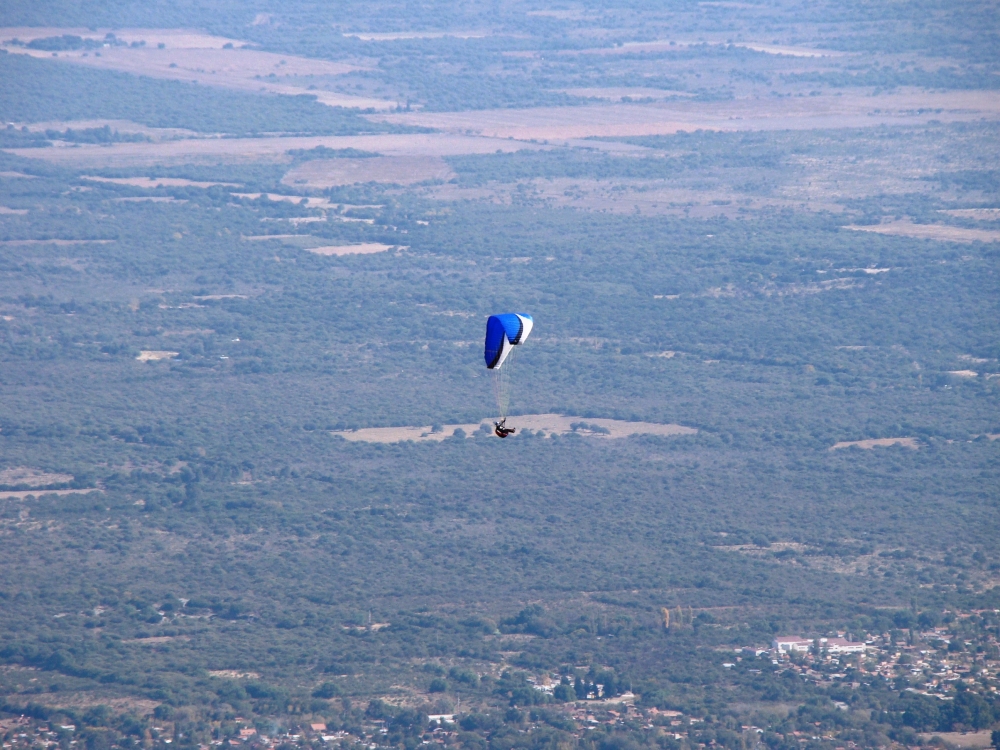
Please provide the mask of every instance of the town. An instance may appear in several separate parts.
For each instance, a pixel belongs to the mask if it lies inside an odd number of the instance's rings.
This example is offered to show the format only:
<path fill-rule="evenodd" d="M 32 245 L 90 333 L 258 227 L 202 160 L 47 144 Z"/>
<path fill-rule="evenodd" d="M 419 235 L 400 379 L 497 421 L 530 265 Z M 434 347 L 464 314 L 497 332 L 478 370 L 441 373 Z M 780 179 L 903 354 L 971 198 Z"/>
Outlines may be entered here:
<path fill-rule="evenodd" d="M 343 749 L 423 746 L 473 747 L 511 732 L 519 736 L 559 736 L 565 741 L 594 742 L 625 732 L 642 736 L 662 747 L 702 747 L 708 745 L 743 746 L 821 743 L 816 747 L 847 748 L 868 746 L 874 731 L 889 746 L 910 746 L 934 741 L 942 745 L 958 736 L 985 748 L 991 739 L 987 730 L 1000 715 L 1000 651 L 998 645 L 1000 610 L 945 612 L 936 617 L 882 633 L 776 636 L 770 644 L 713 650 L 720 665 L 737 683 L 763 681 L 800 683 L 811 691 L 803 705 L 769 712 L 762 703 L 754 723 L 740 723 L 724 712 L 684 711 L 664 706 L 631 689 L 621 677 L 613 685 L 614 674 L 577 671 L 541 673 L 503 671 L 499 685 L 521 684 L 531 689 L 502 708 L 475 702 L 448 713 L 437 713 L 429 697 L 422 705 L 393 696 L 371 699 L 363 709 L 346 696 L 330 699 L 328 717 L 316 712 L 294 718 L 227 716 L 199 722 L 160 706 L 149 715 L 114 719 L 108 706 L 95 706 L 81 712 L 42 707 L 29 701 L 17 716 L 12 695 L 6 702 L 9 718 L 0 719 L 4 750 L 46 748 L 104 750 L 113 746 L 153 748 L 242 746 L 249 750 L 287 750 L 306 747 Z"/>

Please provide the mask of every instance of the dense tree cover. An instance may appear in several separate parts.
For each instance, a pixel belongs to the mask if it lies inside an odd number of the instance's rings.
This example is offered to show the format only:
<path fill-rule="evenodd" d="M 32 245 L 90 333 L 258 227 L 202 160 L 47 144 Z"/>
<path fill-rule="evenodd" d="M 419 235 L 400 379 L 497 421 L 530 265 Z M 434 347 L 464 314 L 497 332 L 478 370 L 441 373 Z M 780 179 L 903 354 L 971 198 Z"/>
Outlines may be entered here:
<path fill-rule="evenodd" d="M 1000 707 L 984 681 L 963 682 L 950 701 L 918 694 L 918 677 L 878 677 L 847 658 L 810 681 L 806 662 L 776 663 L 756 652 L 779 633 L 878 635 L 895 658 L 926 629 L 942 627 L 953 641 L 925 647 L 938 658 L 996 659 L 998 359 L 997 243 L 948 243 L 846 231 L 843 226 L 897 216 L 983 228 L 996 224 L 942 214 L 941 209 L 996 204 L 996 127 L 979 123 L 797 133 L 694 133 L 627 139 L 642 155 L 564 148 L 450 158 L 460 189 L 560 178 L 665 181 L 728 175 L 744 196 L 772 195 L 809 160 L 919 159 L 922 191 L 838 196 L 833 211 L 749 210 L 707 219 L 591 213 L 550 207 L 526 194 L 506 204 L 430 201 L 417 192 L 371 185 L 324 191 L 343 214 L 233 192 L 286 192 L 281 164 L 157 167 L 156 175 L 240 184 L 148 190 L 84 178 L 146 176 L 142 169 L 70 170 L 0 153 L 0 468 L 29 467 L 49 477 L 0 483 L 0 710 L 78 726 L 77 748 L 153 746 L 187 747 L 237 737 L 240 716 L 263 731 L 315 718 L 360 740 L 414 750 L 426 737 L 428 713 L 458 713 L 454 740 L 463 748 L 676 748 L 675 720 L 691 745 L 794 747 L 820 733 L 865 747 L 917 743 L 915 732 L 988 728 L 1000 718 Z M 278 50 L 373 60 L 349 85 L 380 87 L 431 110 L 580 103 L 565 87 L 637 85 L 726 98 L 740 85 L 965 86 L 988 73 L 858 68 L 801 74 L 801 64 L 726 45 L 616 55 L 612 64 L 582 63 L 568 53 L 636 39 L 630 16 L 609 4 L 596 9 L 611 30 L 599 40 L 571 33 L 585 24 L 490 7 L 504 36 L 367 42 L 339 32 L 395 23 L 385 4 L 197 6 L 113 3 L 87 9 L 10 3 L 0 10 L 6 22 L 63 22 L 206 27 Z M 0 54 L 0 116 L 17 121 L 103 117 L 209 132 L 383 133 L 389 127 L 301 98 L 237 94 Z M 566 436 L 493 440 L 485 430 L 435 443 L 363 444 L 330 433 L 355 427 L 467 423 L 491 416 L 480 346 L 484 316 L 503 308 L 531 311 L 539 326 L 523 356 L 514 414 L 539 412 L 677 423 L 698 428 L 697 435 L 611 440 L 586 427 Z M 717 24 L 719 14 L 753 14 L 751 29 L 836 12 L 837 23 L 872 22 L 862 49 L 922 49 L 944 18 L 990 18 L 986 5 L 847 5 L 822 8 L 666 8 L 686 36 Z M 2 147 L 120 140 L 111 129 L 6 130 Z M 605 719 L 603 699 L 634 691 L 639 710 L 580 736 L 567 708 L 576 702 Z M 481 9 L 436 3 L 406 8 L 429 30 L 481 23 Z M 314 256 L 306 246 L 378 241 L 402 249 L 366 256 Z M 993 38 L 946 37 L 951 54 L 980 63 Z M 939 16 L 908 38 L 877 33 L 930 8 Z M 830 448 L 864 438 L 915 438 L 917 447 Z M 290 151 L 291 160 L 370 156 L 369 151 L 322 149 Z M 137 362 L 140 351 L 177 353 L 165 361 Z M 57 51 L 79 42 L 59 36 L 40 45 Z"/>
<path fill-rule="evenodd" d="M 999 432 L 995 417 L 995 249 L 842 232 L 843 218 L 790 213 L 709 220 L 601 215 L 523 206 L 431 203 L 371 187 L 330 192 L 335 199 L 372 206 L 373 226 L 328 221 L 302 225 L 324 242 L 373 241 L 409 245 L 405 253 L 329 258 L 275 241 L 244 240 L 314 211 L 294 203 L 236 199 L 224 187 L 142 189 L 83 180 L 73 173 L 6 156 L 3 169 L 35 176 L 3 178 L 2 205 L 29 210 L 3 218 L 4 397 L 0 433 L 6 464 L 74 475 L 72 487 L 99 487 L 95 494 L 3 499 L 2 658 L 41 671 L 49 686 L 39 695 L 8 687 L 10 705 L 58 705 L 53 689 L 143 696 L 181 714 L 201 705 L 217 716 L 319 713 L 344 725 L 376 719 L 356 712 L 401 681 L 435 701 L 473 694 L 487 707 L 463 718 L 462 732 L 499 737 L 522 722 L 564 732 L 548 704 L 631 687 L 649 705 L 711 716 L 739 701 L 804 704 L 780 731 L 824 720 L 858 734 L 982 724 L 991 715 L 971 694 L 945 712 L 876 684 L 847 696 L 860 708 L 887 712 L 875 723 L 829 707 L 827 694 L 754 660 L 725 671 L 717 648 L 766 644 L 775 632 L 847 627 L 858 633 L 935 624 L 942 608 L 996 606 L 982 590 L 996 566 L 996 442 L 976 435 Z M 488 417 L 489 394 L 478 363 L 482 316 L 510 305 L 532 311 L 540 327 L 523 364 L 518 410 L 679 422 L 700 428 L 696 437 L 627 439 L 519 437 L 507 444 L 479 434 L 428 445 L 349 443 L 326 430 L 353 426 L 458 422 Z M 459 173 L 487 181 L 581 161 L 558 153 L 455 160 Z M 223 179 L 279 191 L 280 169 L 176 167 L 176 176 Z M 839 439 L 919 437 L 920 449 L 828 450 Z M 546 697 L 525 680 L 537 670 L 563 672 L 567 681 Z M 726 152 L 726 139 L 706 134 L 683 136 L 695 152 Z M 743 160 L 775 152 L 774 144 L 743 136 Z M 404 744 L 410 720 L 378 707 Z M 135 362 L 143 349 L 180 352 L 169 362 Z M 664 632 L 660 608 L 695 608 Z M 90 245 L 15 244 L 45 238 L 113 241 Z M 104 724 L 127 737 L 126 716 L 115 713 Z M 257 672 L 252 680 L 211 676 L 217 670 Z M 535 714 L 498 718 L 511 702 Z M 960 367 L 983 370 L 977 379 L 949 374 Z M 724 722 L 703 729 L 722 743 Z M 121 201 L 152 194 L 175 202 Z"/>

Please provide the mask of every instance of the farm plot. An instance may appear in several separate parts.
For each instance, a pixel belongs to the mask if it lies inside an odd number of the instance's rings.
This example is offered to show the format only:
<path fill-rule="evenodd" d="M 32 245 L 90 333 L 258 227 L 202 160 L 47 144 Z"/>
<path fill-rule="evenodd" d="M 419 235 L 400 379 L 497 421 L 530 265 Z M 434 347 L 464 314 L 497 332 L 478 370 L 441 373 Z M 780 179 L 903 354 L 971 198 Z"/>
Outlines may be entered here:
<path fill-rule="evenodd" d="M 83 175 L 81 179 L 92 181 L 124 185 L 144 188 L 173 187 L 191 187 L 206 188 L 214 186 L 239 187 L 236 183 L 205 181 L 197 181 L 181 178 L 157 177 L 143 177 L 113 178 Z"/>
<path fill-rule="evenodd" d="M 323 246 L 306 248 L 308 252 L 319 255 L 330 256 L 339 256 L 359 254 L 371 254 L 383 252 L 393 249 L 396 246 L 387 245 L 380 243 L 359 243 L 357 244 L 330 246 Z"/>
<path fill-rule="evenodd" d="M 337 186 L 371 182 L 407 185 L 429 181 L 448 181 L 456 176 L 449 165 L 441 158 L 436 156 L 395 156 L 387 157 L 328 159 L 309 161 L 289 171 L 282 180 L 283 184 L 322 189 Z"/>
<path fill-rule="evenodd" d="M 829 448 L 829 451 L 852 447 L 857 447 L 862 449 L 871 450 L 877 447 L 888 447 L 896 445 L 913 449 L 919 449 L 919 443 L 917 438 L 911 437 L 868 439 L 854 441 L 842 441 L 835 444 Z"/>
<path fill-rule="evenodd" d="M 855 231 L 873 232 L 882 234 L 903 236 L 924 239 L 967 243 L 976 242 L 993 242 L 1000 241 L 1000 231 L 974 228 L 959 227 L 940 224 L 915 224 L 905 221 L 895 221 L 889 223 L 874 225 L 850 225 L 843 228 Z"/>
<path fill-rule="evenodd" d="M 181 139 L 152 143 L 117 143 L 109 145 L 95 145 L 85 144 L 72 148 L 55 147 L 6 149 L 6 151 L 27 158 L 40 159 L 50 163 L 81 168 L 155 167 L 184 164 L 251 163 L 257 162 L 288 163 L 292 160 L 288 152 L 294 150 L 309 150 L 321 146 L 335 150 L 354 149 L 379 153 L 388 156 L 445 156 L 502 152 L 508 153 L 527 148 L 545 148 L 538 145 L 508 140 L 449 134 L 423 133 L 350 136 L 327 136 Z"/>
<path fill-rule="evenodd" d="M 396 102 L 370 97 L 363 97 L 312 89 L 287 79 L 314 76 L 338 76 L 366 68 L 357 64 L 314 59 L 247 48 L 242 41 L 207 35 L 181 29 L 131 29 L 111 32 L 125 45 L 112 45 L 98 50 L 74 50 L 59 52 L 58 59 L 80 65 L 165 79 L 189 81 L 236 90 L 295 95 L 307 94 L 330 106 L 383 110 L 396 108 Z M 72 34 L 87 39 L 102 40 L 107 30 L 94 31 L 75 29 L 8 29 L 0 29 L 0 39 L 8 40 L 16 38 L 22 41 Z M 2 47 L 12 53 L 28 54 L 36 57 L 51 58 L 50 52 L 6 44 Z"/>
<path fill-rule="evenodd" d="M 702 129 L 722 131 L 806 129 L 848 127 L 866 127 L 882 124 L 920 124 L 932 119 L 943 121 L 967 121 L 1000 116 L 1000 92 L 962 91 L 934 92 L 906 91 L 899 93 L 864 96 L 852 94 L 803 98 L 763 99 L 750 98 L 730 101 L 678 101 L 665 103 L 588 105 L 579 107 L 548 107 L 435 113 L 427 112 L 395 113 L 373 116 L 391 123 L 429 127 L 448 132 L 521 140 L 562 141 L 575 138 L 665 135 Z"/>

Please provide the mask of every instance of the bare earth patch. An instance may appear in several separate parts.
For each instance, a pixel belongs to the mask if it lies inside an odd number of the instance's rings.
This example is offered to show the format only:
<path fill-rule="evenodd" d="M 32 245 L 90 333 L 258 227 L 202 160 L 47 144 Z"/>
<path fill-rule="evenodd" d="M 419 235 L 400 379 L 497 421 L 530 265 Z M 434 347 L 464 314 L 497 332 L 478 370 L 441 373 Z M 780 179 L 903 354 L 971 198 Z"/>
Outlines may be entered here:
<path fill-rule="evenodd" d="M 80 691 L 78 692 L 63 692 L 41 696 L 32 696 L 32 702 L 57 709 L 78 709 L 101 705 L 105 705 L 118 712 L 129 712 L 141 715 L 151 715 L 156 706 L 160 705 L 159 701 L 127 697 L 114 697 L 94 691 Z"/>
<path fill-rule="evenodd" d="M 915 224 L 904 221 L 896 221 L 889 223 L 869 226 L 865 225 L 851 225 L 843 227 L 844 229 L 935 240 L 959 242 L 991 242 L 1000 241 L 1000 231 L 989 230 L 933 224 Z"/>
<path fill-rule="evenodd" d="M 598 104 L 579 107 L 544 107 L 524 109 L 503 109 L 457 112 L 429 112 L 389 113 L 370 117 L 390 122 L 436 128 L 446 132 L 521 140 L 563 140 L 593 136 L 614 137 L 670 134 L 704 129 L 720 131 L 793 130 L 833 127 L 869 127 L 881 124 L 920 124 L 932 119 L 943 121 L 964 121 L 983 118 L 996 119 L 1000 114 L 1000 93 L 973 91 L 930 92 L 911 90 L 871 96 L 850 94 L 801 98 L 764 99 L 751 98 L 712 102 L 692 101 L 640 104 Z"/>
<path fill-rule="evenodd" d="M 121 133 L 140 134 L 154 141 L 179 138 L 202 137 L 196 131 L 180 128 L 159 128 L 138 123 L 128 120 L 101 118 L 94 119 L 58 120 L 14 123 L 18 127 L 25 127 L 31 132 L 43 132 L 48 130 L 64 131 L 68 129 L 88 129 L 108 127 L 112 130 Z"/>
<path fill-rule="evenodd" d="M 919 449 L 919 443 L 917 439 L 912 437 L 896 438 L 868 439 L 856 441 L 842 441 L 835 444 L 827 450 L 834 450 L 856 446 L 860 448 L 870 450 L 876 447 L 885 447 L 898 445 L 913 449 Z"/>
<path fill-rule="evenodd" d="M 245 198 L 251 200 L 256 200 L 265 195 L 268 201 L 279 202 L 290 202 L 306 206 L 312 208 L 320 208 L 325 209 L 334 208 L 336 204 L 332 204 L 329 200 L 325 198 L 291 195 L 268 193 L 232 193 L 233 197 Z"/>
<path fill-rule="evenodd" d="M 34 487 L 69 482 L 73 480 L 73 476 L 68 474 L 52 473 L 45 472 L 25 467 L 15 467 L 0 471 L 0 484 L 9 485 L 23 485 Z"/>
<path fill-rule="evenodd" d="M 606 88 L 595 87 L 591 88 L 570 88 L 562 90 L 568 95 L 586 98 L 594 98 L 617 102 L 627 99 L 645 99 L 662 100 L 677 97 L 695 97 L 694 93 L 643 87 L 614 87 Z"/>
<path fill-rule="evenodd" d="M 307 150 L 322 146 L 336 150 L 350 148 L 393 156 L 441 156 L 494 153 L 499 150 L 508 153 L 527 148 L 542 147 L 508 140 L 439 133 L 323 136 L 236 138 L 196 138 L 137 143 L 116 143 L 108 145 L 84 144 L 71 148 L 55 147 L 15 149 L 4 149 L 8 152 L 57 164 L 70 164 L 85 168 L 153 167 L 178 164 L 251 163 L 255 162 L 288 163 L 291 159 L 287 152 L 291 150 Z"/>
<path fill-rule="evenodd" d="M 959 748 L 970 748 L 968 749 L 988 748 L 992 746 L 991 734 L 990 730 L 982 730 L 984 731 L 966 733 L 956 732 L 925 733 L 920 735 L 921 739 L 928 741 L 934 737 L 939 737 L 951 746 Z"/>
<path fill-rule="evenodd" d="M 132 639 L 130 640 L 123 640 L 122 643 L 130 643 L 140 645 L 154 645 L 176 641 L 190 641 L 190 637 L 186 636 L 152 636 L 154 637 Z"/>
<path fill-rule="evenodd" d="M 345 33 L 344 37 L 354 37 L 363 41 L 387 41 L 448 38 L 467 39 L 475 39 L 489 37 L 491 32 L 483 31 L 429 31 L 425 32 L 415 31 L 410 32 L 362 33 Z"/>
<path fill-rule="evenodd" d="M 371 254 L 383 252 L 393 249 L 394 246 L 387 245 L 379 243 L 360 243 L 351 245 L 329 246 L 307 248 L 308 252 L 320 255 L 329 256 L 338 256 L 358 254 Z"/>
<path fill-rule="evenodd" d="M 388 157 L 329 159 L 309 161 L 289 171 L 282 179 L 283 184 L 322 189 L 330 187 L 373 182 L 406 185 L 433 180 L 447 181 L 457 176 L 442 158 L 435 156 L 394 156 Z"/>
<path fill-rule="evenodd" d="M 261 675 L 259 673 L 250 671 L 224 670 L 209 670 L 208 673 L 211 677 L 234 679 L 259 679 Z"/>
<path fill-rule="evenodd" d="M 84 175 L 81 179 L 92 181 L 133 186 L 143 188 L 172 187 L 191 187 L 206 188 L 214 186 L 240 187 L 235 183 L 196 181 L 181 178 L 153 177 L 111 178 Z"/>
<path fill-rule="evenodd" d="M 550 436 L 575 433 L 598 438 L 621 438 L 639 434 L 670 436 L 697 434 L 696 429 L 679 425 L 621 421 L 612 419 L 575 417 L 555 414 L 516 415 L 509 418 L 508 425 L 523 430 L 530 430 Z M 392 443 L 412 440 L 416 442 L 439 441 L 454 436 L 456 430 L 462 429 L 468 438 L 484 425 L 492 431 L 492 423 L 488 421 L 479 423 L 443 425 L 439 431 L 433 433 L 432 426 L 406 427 L 367 428 L 351 431 L 336 431 L 331 433 L 352 441 Z"/>
<path fill-rule="evenodd" d="M 25 215 L 28 213 L 28 209 L 15 209 L 4 206 L 0 206 L 0 215 Z"/>
<path fill-rule="evenodd" d="M 627 42 L 619 46 L 567 51 L 562 54 L 569 55 L 612 55 L 644 53 L 661 53 L 685 47 L 707 45 L 715 46 L 728 45 L 768 54 L 807 58 L 840 57 L 845 53 L 827 50 L 805 47 L 746 42 L 738 42 L 734 43 L 720 40 L 691 42 L 682 41 L 657 40 L 645 42 Z"/>
<path fill-rule="evenodd" d="M 142 350 L 136 358 L 139 362 L 144 362 L 164 360 L 168 360 L 173 358 L 179 356 L 179 352 L 160 350 Z"/>

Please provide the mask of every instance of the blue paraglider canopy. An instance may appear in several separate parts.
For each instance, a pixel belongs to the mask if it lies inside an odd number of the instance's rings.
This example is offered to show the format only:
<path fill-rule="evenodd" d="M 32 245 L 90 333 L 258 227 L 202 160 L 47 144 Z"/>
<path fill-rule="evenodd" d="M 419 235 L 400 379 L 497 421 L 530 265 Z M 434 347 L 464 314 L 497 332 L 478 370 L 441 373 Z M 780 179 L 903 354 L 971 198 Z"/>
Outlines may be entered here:
<path fill-rule="evenodd" d="M 521 344 L 526 340 L 533 326 L 533 320 L 531 316 L 523 313 L 507 313 L 490 316 L 487 322 L 484 357 L 487 368 L 492 370 L 500 367 L 511 352 L 513 346 Z"/>

